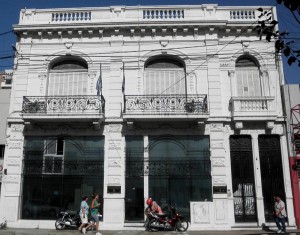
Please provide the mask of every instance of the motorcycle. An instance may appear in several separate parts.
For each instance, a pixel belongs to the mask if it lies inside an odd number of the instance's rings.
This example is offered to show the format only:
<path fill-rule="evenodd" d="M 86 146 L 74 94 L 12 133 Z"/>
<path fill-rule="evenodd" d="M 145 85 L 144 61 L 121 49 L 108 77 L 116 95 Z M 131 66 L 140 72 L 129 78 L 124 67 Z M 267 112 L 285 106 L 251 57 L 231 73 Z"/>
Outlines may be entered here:
<path fill-rule="evenodd" d="M 66 228 L 72 228 L 77 229 L 81 224 L 81 220 L 77 212 L 73 211 L 67 211 L 65 212 L 61 212 L 58 214 L 58 218 L 55 223 L 55 228 L 58 230 L 62 230 Z"/>
<path fill-rule="evenodd" d="M 188 221 L 182 216 L 178 213 L 175 207 L 170 207 L 171 211 L 171 218 L 168 218 L 166 214 L 157 214 L 152 212 L 148 212 L 146 208 L 145 214 L 146 212 L 147 218 L 145 224 L 145 230 L 148 231 L 155 232 L 160 230 L 167 231 L 176 230 L 182 232 L 186 231 L 188 229 L 189 225 Z"/>

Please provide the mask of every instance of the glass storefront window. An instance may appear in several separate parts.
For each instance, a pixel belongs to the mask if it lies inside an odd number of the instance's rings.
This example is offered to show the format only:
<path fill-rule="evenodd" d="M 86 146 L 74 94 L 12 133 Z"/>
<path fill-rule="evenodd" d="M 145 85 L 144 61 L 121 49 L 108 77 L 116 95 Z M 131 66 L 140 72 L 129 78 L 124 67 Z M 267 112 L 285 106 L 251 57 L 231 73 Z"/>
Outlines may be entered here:
<path fill-rule="evenodd" d="M 55 219 L 58 212 L 62 210 L 68 210 L 79 211 L 81 199 L 84 195 L 90 196 L 94 193 L 98 193 L 102 199 L 103 191 L 103 179 L 104 141 L 103 137 L 26 137 L 24 151 L 23 194 L 21 219 Z M 101 213 L 103 212 L 101 207 Z"/>
<path fill-rule="evenodd" d="M 158 202 L 164 210 L 169 204 L 177 207 L 178 211 L 183 214 L 188 218 L 190 214 L 190 201 L 212 201 L 212 193 L 211 170 L 209 147 L 209 136 L 149 136 L 149 196 Z"/>

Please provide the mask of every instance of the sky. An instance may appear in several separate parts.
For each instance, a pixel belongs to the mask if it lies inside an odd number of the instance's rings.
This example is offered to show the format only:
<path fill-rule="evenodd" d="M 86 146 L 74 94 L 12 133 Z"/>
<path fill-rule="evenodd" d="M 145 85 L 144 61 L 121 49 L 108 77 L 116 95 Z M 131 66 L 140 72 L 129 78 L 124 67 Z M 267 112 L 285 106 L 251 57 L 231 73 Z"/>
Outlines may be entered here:
<path fill-rule="evenodd" d="M 35 8 L 39 9 L 46 8 L 91 7 L 102 7 L 118 5 L 126 6 L 143 5 L 186 5 L 217 4 L 223 6 L 242 6 L 244 5 L 259 6 L 267 5 L 272 6 L 276 6 L 276 0 L 199 0 L 154 0 L 150 1 L 142 0 L 0 0 L 0 71 L 12 68 L 13 60 L 10 58 L 5 58 L 13 55 L 12 45 L 15 44 L 15 35 L 11 31 L 13 25 L 18 23 L 20 10 L 24 8 Z M 298 49 L 300 49 L 300 25 L 295 20 L 288 10 L 283 5 L 277 5 L 277 11 L 280 30 L 281 31 L 287 30 L 291 34 L 288 36 L 294 38 L 295 44 L 299 46 Z M 285 79 L 286 83 L 293 84 L 300 84 L 300 68 L 296 63 L 290 66 L 286 63 L 286 60 L 283 56 L 283 60 Z"/>

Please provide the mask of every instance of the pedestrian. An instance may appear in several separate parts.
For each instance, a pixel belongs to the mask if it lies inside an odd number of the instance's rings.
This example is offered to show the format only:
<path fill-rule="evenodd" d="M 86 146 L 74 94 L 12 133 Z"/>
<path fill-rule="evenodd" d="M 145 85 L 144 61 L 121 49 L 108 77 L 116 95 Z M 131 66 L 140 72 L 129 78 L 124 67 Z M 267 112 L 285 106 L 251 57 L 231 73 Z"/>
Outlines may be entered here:
<path fill-rule="evenodd" d="M 82 199 L 82 201 L 80 206 L 80 210 L 79 215 L 80 213 L 81 222 L 82 222 L 79 228 L 77 229 L 84 234 L 86 234 L 86 229 L 85 227 L 88 223 L 88 215 L 89 207 L 87 203 L 88 199 L 87 195 L 86 197 L 85 195 Z"/>
<path fill-rule="evenodd" d="M 101 204 L 100 204 L 98 200 L 99 200 L 99 195 L 94 193 L 93 196 L 92 194 L 93 199 L 91 203 L 91 215 L 94 220 L 96 224 L 96 235 L 102 235 L 99 231 L 99 208 Z"/>
<path fill-rule="evenodd" d="M 275 195 L 274 198 L 275 202 L 274 204 L 275 222 L 277 226 L 278 230 L 277 233 L 286 233 L 286 229 L 285 222 L 287 214 L 286 213 L 285 203 L 282 201 L 280 196 L 279 195 Z"/>

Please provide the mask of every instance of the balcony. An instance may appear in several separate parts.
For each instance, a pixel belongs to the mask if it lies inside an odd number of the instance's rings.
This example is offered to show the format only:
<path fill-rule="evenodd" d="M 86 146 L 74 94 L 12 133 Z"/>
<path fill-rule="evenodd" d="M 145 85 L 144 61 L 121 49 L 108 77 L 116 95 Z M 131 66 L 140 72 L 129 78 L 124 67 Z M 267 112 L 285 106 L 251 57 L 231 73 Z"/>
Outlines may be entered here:
<path fill-rule="evenodd" d="M 277 116 L 275 110 L 275 97 L 271 97 L 270 96 L 266 97 L 231 97 L 232 113 L 233 119 L 237 121 L 248 120 L 264 120 L 268 121 L 271 120 L 275 120 Z"/>
<path fill-rule="evenodd" d="M 144 121 L 159 120 L 164 121 L 193 120 L 202 120 L 208 118 L 207 95 L 142 95 L 126 95 L 124 98 L 124 107 L 123 118 L 128 121 Z"/>
<path fill-rule="evenodd" d="M 104 119 L 104 109 L 105 101 L 103 96 L 24 96 L 23 99 L 22 111 L 22 115 L 24 120 L 43 121 L 50 121 L 57 122 L 66 120 L 69 121 L 76 121 L 83 122 L 89 120 L 100 120 L 100 121 Z"/>

